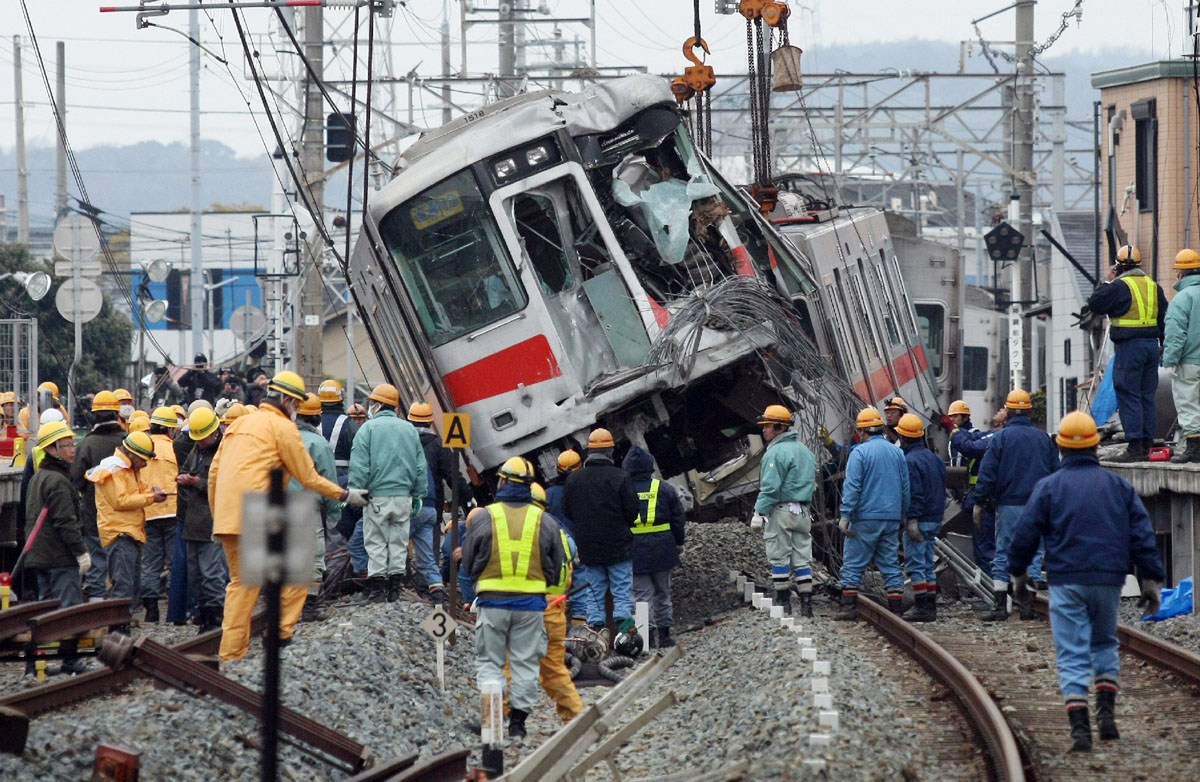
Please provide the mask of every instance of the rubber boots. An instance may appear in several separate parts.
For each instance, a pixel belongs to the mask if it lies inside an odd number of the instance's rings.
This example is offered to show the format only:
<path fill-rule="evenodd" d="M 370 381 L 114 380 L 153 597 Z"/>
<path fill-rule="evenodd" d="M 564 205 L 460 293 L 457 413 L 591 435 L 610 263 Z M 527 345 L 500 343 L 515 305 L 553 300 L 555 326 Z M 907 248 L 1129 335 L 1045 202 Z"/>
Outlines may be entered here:
<path fill-rule="evenodd" d="M 859 617 L 857 609 L 858 597 L 857 593 L 848 594 L 843 593 L 838 611 L 834 614 L 833 619 L 836 621 L 856 621 Z"/>
<path fill-rule="evenodd" d="M 993 590 L 993 610 L 983 618 L 983 621 L 992 622 L 998 621 L 1002 622 L 1007 620 L 1009 614 L 1007 604 L 1007 589 Z"/>
<path fill-rule="evenodd" d="M 800 612 L 800 616 L 804 618 L 813 618 L 812 601 L 812 592 L 803 592 L 799 594 Z"/>
<path fill-rule="evenodd" d="M 663 627 L 658 629 L 657 648 L 670 648 L 675 646 L 675 642 L 671 637 L 671 627 Z"/>
<path fill-rule="evenodd" d="M 933 595 L 926 593 L 918 593 L 915 597 L 915 609 L 907 619 L 911 622 L 918 623 L 931 622 L 936 621 L 936 612 Z"/>
<path fill-rule="evenodd" d="M 903 595 L 899 593 L 888 593 L 887 597 L 888 607 L 889 609 L 894 615 L 899 616 L 903 613 Z"/>
<path fill-rule="evenodd" d="M 1099 689 L 1096 694 L 1097 712 L 1097 722 L 1099 737 L 1102 741 L 1119 739 L 1119 732 L 1115 720 L 1115 703 L 1116 691 L 1109 689 Z"/>
<path fill-rule="evenodd" d="M 145 615 L 143 621 L 147 623 L 157 623 L 160 619 L 158 600 L 157 598 L 144 598 L 142 601 L 145 611 Z"/>
<path fill-rule="evenodd" d="M 1115 463 L 1132 463 L 1148 461 L 1149 451 L 1147 444 L 1147 440 L 1139 438 L 1139 439 L 1129 441 L 1126 450 L 1121 454 L 1106 460 Z"/>
<path fill-rule="evenodd" d="M 790 588 L 776 589 L 775 605 L 780 605 L 783 609 L 784 616 L 792 616 L 791 596 L 791 592 Z"/>
<path fill-rule="evenodd" d="M 1200 436 L 1186 437 L 1186 449 L 1177 453 L 1171 457 L 1170 462 L 1175 464 L 1200 463 Z"/>
<path fill-rule="evenodd" d="M 509 717 L 508 734 L 512 739 L 524 739 L 527 735 L 525 723 L 528 713 L 522 710 L 515 708 L 511 708 Z"/>
<path fill-rule="evenodd" d="M 1072 745 L 1071 752 L 1084 752 L 1092 750 L 1092 742 L 1088 710 L 1086 705 L 1081 708 L 1068 709 L 1068 714 L 1071 730 Z"/>

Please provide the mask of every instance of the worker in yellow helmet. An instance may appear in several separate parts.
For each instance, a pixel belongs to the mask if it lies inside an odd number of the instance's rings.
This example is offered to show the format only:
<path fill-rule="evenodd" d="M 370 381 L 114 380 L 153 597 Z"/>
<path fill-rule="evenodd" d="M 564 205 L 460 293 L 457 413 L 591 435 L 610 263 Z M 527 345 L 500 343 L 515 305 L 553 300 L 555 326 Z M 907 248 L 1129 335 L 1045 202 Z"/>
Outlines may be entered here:
<path fill-rule="evenodd" d="M 163 571 L 170 562 L 176 547 L 178 466 L 173 437 L 179 421 L 170 407 L 158 407 L 151 415 L 149 421 L 149 433 L 154 444 L 155 458 L 148 463 L 141 476 L 143 483 L 162 487 L 167 496 L 166 501 L 145 510 L 146 541 L 142 554 L 141 599 L 145 612 L 144 622 L 156 623 L 160 620 L 159 599 L 163 594 L 161 579 Z"/>
<path fill-rule="evenodd" d="M 1118 251 L 1107 281 L 1097 287 L 1088 300 L 1087 306 L 1091 312 L 1109 316 L 1110 324 L 1109 335 L 1113 343 L 1115 355 L 1112 379 L 1117 398 L 1118 412 L 1128 446 L 1125 452 L 1110 460 L 1124 463 L 1147 461 L 1156 428 L 1155 395 L 1158 383 L 1158 370 L 1168 304 L 1161 286 L 1141 268 L 1142 253 L 1135 246 L 1123 245 Z"/>
<path fill-rule="evenodd" d="M 119 403 L 113 391 L 101 390 L 95 394 L 91 405 L 92 429 L 79 442 L 74 461 L 71 466 L 72 481 L 81 495 L 81 519 L 85 541 L 91 560 L 91 567 L 85 577 L 85 596 L 89 601 L 106 599 L 108 595 L 108 576 L 107 555 L 101 543 L 97 522 L 97 505 L 95 484 L 85 478 L 86 473 L 114 453 L 125 437 L 125 430 L 118 419 Z"/>
<path fill-rule="evenodd" d="M 342 503 L 322 496 L 319 506 L 318 522 L 314 530 L 315 536 L 313 574 L 301 618 L 305 622 L 317 622 L 326 619 L 317 604 L 326 569 L 325 557 L 329 525 L 337 526 L 343 511 Z M 337 482 L 337 477 L 332 448 L 320 432 L 322 405 L 317 395 L 309 392 L 297 411 L 296 422 L 306 449 L 312 459 L 317 472 L 326 479 Z M 294 477 L 288 487 L 288 491 L 304 491 L 304 487 Z"/>
<path fill-rule="evenodd" d="M 99 536 L 107 557 L 108 574 L 112 582 L 112 597 L 116 599 L 129 598 L 132 602 L 130 608 L 132 614 L 139 592 L 141 551 L 146 540 L 145 527 L 145 509 L 152 505 L 165 502 L 168 496 L 161 486 L 144 483 L 140 474 L 147 464 L 156 457 L 153 440 L 146 432 L 129 432 L 112 454 L 86 473 L 86 479 L 96 486 L 96 505 Z M 121 624 L 116 630 L 128 634 L 128 624 Z"/>
<path fill-rule="evenodd" d="M 62 414 L 65 422 L 70 426 L 70 417 L 67 410 L 61 405 L 58 385 L 48 381 L 40 384 L 37 389 L 39 411 L 44 411 L 48 409 L 56 409 Z M 30 406 L 26 405 L 19 412 L 17 418 L 18 433 L 24 436 L 32 435 L 34 431 L 30 429 Z"/>
<path fill-rule="evenodd" d="M 211 406 L 199 406 L 189 415 L 187 436 L 194 444 L 181 466 L 177 481 L 179 489 L 178 514 L 182 521 L 182 536 L 185 542 L 187 578 L 186 582 L 195 594 L 201 633 L 221 628 L 226 586 L 229 580 L 228 566 L 222 546 L 213 540 L 213 518 L 207 490 L 211 465 L 222 437 L 220 421 Z"/>
<path fill-rule="evenodd" d="M 318 474 L 293 420 L 306 393 L 303 379 L 294 372 L 285 370 L 276 374 L 268 385 L 268 393 L 257 413 L 240 417 L 228 428 L 210 468 L 208 494 L 214 520 L 214 535 L 225 551 L 231 578 L 224 605 L 223 632 L 219 655 L 222 662 L 244 658 L 250 643 L 250 618 L 260 590 L 241 581 L 240 548 L 244 495 L 251 492 L 264 492 L 269 488 L 271 472 L 283 470 L 285 481 L 293 475 L 306 488 L 328 498 L 363 507 L 367 502 L 366 491 L 344 489 Z M 281 641 L 288 643 L 300 618 L 307 593 L 306 586 L 283 586 L 280 628 Z"/>
<path fill-rule="evenodd" d="M 1183 448 L 1171 458 L 1172 464 L 1200 463 L 1200 253 L 1189 248 L 1180 251 L 1175 259 L 1177 281 L 1174 286 L 1176 293 L 1166 314 L 1162 360 L 1162 366 L 1172 372 L 1172 391 L 1180 428 L 1184 437 Z"/>

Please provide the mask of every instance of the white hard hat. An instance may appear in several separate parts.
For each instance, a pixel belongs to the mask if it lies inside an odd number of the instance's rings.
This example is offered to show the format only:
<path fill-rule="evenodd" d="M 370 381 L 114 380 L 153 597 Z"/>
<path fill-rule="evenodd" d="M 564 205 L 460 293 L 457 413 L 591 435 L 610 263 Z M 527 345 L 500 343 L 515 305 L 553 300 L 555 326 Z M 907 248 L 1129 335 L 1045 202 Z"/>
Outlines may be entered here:
<path fill-rule="evenodd" d="M 39 421 L 42 425 L 52 422 L 65 422 L 65 417 L 59 410 L 53 408 L 45 410 L 41 413 Z"/>

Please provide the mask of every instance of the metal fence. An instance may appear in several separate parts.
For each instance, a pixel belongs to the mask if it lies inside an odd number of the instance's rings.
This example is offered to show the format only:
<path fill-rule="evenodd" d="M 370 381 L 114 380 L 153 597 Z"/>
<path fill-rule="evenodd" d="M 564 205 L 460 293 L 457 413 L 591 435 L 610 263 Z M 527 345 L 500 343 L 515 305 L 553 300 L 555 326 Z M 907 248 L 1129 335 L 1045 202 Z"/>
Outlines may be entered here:
<path fill-rule="evenodd" d="M 14 419 L 22 404 L 30 404 L 30 424 L 35 428 L 39 417 L 38 401 L 36 390 L 38 383 L 38 324 L 36 319 L 0 319 L 0 392 L 15 391 L 17 402 L 13 410 Z"/>

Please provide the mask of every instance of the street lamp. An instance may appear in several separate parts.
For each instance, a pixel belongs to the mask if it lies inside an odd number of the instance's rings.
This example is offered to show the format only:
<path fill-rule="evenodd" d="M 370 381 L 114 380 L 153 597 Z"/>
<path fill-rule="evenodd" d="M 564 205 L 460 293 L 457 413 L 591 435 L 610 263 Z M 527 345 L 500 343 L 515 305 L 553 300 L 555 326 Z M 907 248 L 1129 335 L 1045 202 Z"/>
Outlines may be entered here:
<path fill-rule="evenodd" d="M 24 287 L 26 292 L 33 301 L 40 301 L 48 294 L 52 282 L 50 276 L 44 272 L 13 272 L 0 274 L 0 280 L 9 279 L 14 279 Z"/>

